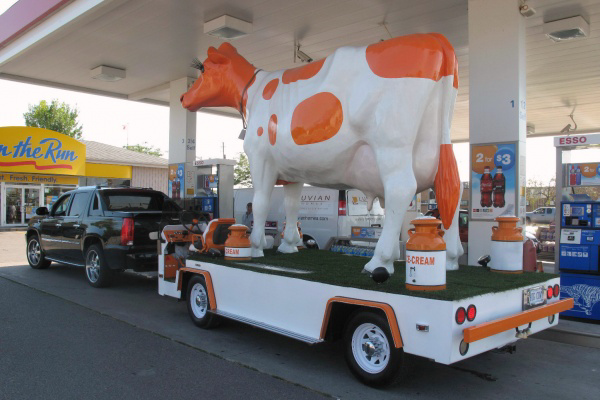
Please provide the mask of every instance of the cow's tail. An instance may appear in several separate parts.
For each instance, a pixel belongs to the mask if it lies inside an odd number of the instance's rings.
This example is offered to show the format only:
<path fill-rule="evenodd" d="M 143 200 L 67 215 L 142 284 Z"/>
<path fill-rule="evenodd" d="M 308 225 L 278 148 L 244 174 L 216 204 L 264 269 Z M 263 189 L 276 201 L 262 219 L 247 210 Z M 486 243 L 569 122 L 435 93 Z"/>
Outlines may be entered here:
<path fill-rule="evenodd" d="M 449 229 L 459 206 L 461 193 L 461 184 L 456 161 L 450 139 L 450 127 L 454 109 L 454 105 L 458 86 L 458 71 L 457 62 L 453 47 L 443 35 L 439 34 L 432 34 L 437 38 L 443 50 L 444 56 L 444 61 L 442 65 L 442 76 L 447 78 L 443 80 L 444 87 L 441 102 L 441 107 L 442 135 L 440 147 L 440 153 L 437 173 L 434 181 L 437 203 L 442 223 L 445 229 Z"/>

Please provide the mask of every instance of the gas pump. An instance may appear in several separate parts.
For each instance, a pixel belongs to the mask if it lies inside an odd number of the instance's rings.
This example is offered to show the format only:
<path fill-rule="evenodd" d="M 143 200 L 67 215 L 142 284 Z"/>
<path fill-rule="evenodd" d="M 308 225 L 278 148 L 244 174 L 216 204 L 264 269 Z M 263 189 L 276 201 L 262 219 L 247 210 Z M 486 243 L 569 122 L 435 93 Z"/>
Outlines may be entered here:
<path fill-rule="evenodd" d="M 187 208 L 205 214 L 209 219 L 222 218 L 233 218 L 233 198 L 234 172 L 235 160 L 225 159 L 194 160 L 195 173 L 196 191 L 194 197 L 190 200 L 191 204 Z"/>
<path fill-rule="evenodd" d="M 559 207 L 556 218 L 560 231 L 560 242 L 556 249 L 555 259 L 561 276 L 561 298 L 574 298 L 574 308 L 563 313 L 563 315 L 589 319 L 600 320 L 600 202 L 585 195 L 578 195 L 571 193 L 575 187 L 600 186 L 600 163 L 570 163 L 570 151 L 600 146 L 600 135 L 596 134 L 554 138 L 557 151 L 557 172 L 556 203 Z M 563 159 L 567 162 L 563 165 Z"/>

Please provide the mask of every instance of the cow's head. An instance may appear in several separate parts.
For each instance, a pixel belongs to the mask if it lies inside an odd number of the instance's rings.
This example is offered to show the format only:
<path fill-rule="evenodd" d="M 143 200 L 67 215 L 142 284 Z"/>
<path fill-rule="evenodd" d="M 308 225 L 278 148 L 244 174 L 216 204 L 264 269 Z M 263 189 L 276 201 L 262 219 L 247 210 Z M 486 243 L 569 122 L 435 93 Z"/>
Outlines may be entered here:
<path fill-rule="evenodd" d="M 203 107 L 220 107 L 227 106 L 239 109 L 242 92 L 244 88 L 253 75 L 254 67 L 240 55 L 234 47 L 228 43 L 223 43 L 218 49 L 211 47 L 207 51 L 208 58 L 202 63 L 197 60 L 191 65 L 201 71 L 200 75 L 192 86 L 180 99 L 183 107 L 191 111 L 196 111 Z"/>

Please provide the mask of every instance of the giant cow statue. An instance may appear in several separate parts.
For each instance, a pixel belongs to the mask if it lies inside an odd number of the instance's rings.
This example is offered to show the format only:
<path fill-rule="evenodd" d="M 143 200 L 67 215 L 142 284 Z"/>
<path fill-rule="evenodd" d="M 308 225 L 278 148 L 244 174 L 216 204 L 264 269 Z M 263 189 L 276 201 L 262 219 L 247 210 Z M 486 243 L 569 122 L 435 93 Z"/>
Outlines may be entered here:
<path fill-rule="evenodd" d="M 458 210 L 461 194 L 461 186 L 450 139 L 450 128 L 458 85 L 457 61 L 452 46 L 443 35 L 432 33 L 398 37 L 364 47 L 341 47 L 326 58 L 292 69 L 269 72 L 256 69 L 228 43 L 208 48 L 208 58 L 202 63 L 196 60 L 194 66 L 202 72 L 196 82 L 181 98 L 182 106 L 193 112 L 203 107 L 228 106 L 237 109 L 248 124 L 243 146 L 249 160 L 254 189 L 254 229 L 251 235 L 252 257 L 262 257 L 265 240 L 264 230 L 272 189 L 277 184 L 285 184 L 286 230 L 278 251 L 288 253 L 297 252 L 298 232 L 296 228 L 302 187 L 306 183 L 321 187 L 341 189 L 358 188 L 368 197 L 369 210 L 376 196 L 385 208 L 385 223 L 373 257 L 364 268 L 375 280 L 385 280 L 394 272 L 393 262 L 400 257 L 399 240 L 403 218 L 415 193 L 434 186 L 447 242 L 447 269 L 458 269 L 457 259 L 463 252 L 458 233 Z"/>

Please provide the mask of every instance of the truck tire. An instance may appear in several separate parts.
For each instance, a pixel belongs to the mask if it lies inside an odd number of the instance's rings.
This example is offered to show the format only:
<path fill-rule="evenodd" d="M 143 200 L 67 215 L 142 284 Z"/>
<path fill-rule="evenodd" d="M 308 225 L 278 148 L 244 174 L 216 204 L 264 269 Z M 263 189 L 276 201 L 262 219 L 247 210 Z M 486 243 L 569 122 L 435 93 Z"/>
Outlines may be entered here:
<path fill-rule="evenodd" d="M 392 335 L 386 318 L 379 314 L 368 311 L 359 311 L 351 317 L 346 327 L 344 335 L 346 361 L 351 371 L 356 378 L 366 385 L 374 387 L 382 387 L 390 385 L 399 381 L 406 377 L 409 369 L 407 356 L 402 349 L 395 348 Z"/>
<path fill-rule="evenodd" d="M 88 282 L 92 287 L 99 288 L 107 287 L 111 284 L 112 272 L 108 267 L 105 259 L 103 249 L 98 244 L 93 244 L 87 248 L 85 255 L 85 266 L 86 278 Z"/>
<path fill-rule="evenodd" d="M 206 329 L 211 329 L 216 327 L 220 324 L 220 320 L 218 316 L 210 312 L 211 305 L 204 278 L 198 275 L 194 275 L 187 284 L 187 302 L 188 312 L 193 323 L 197 326 Z"/>
<path fill-rule="evenodd" d="M 45 269 L 49 267 L 52 261 L 46 259 L 41 247 L 39 236 L 37 234 L 33 234 L 28 238 L 26 250 L 27 258 L 30 267 L 37 269 Z"/>

